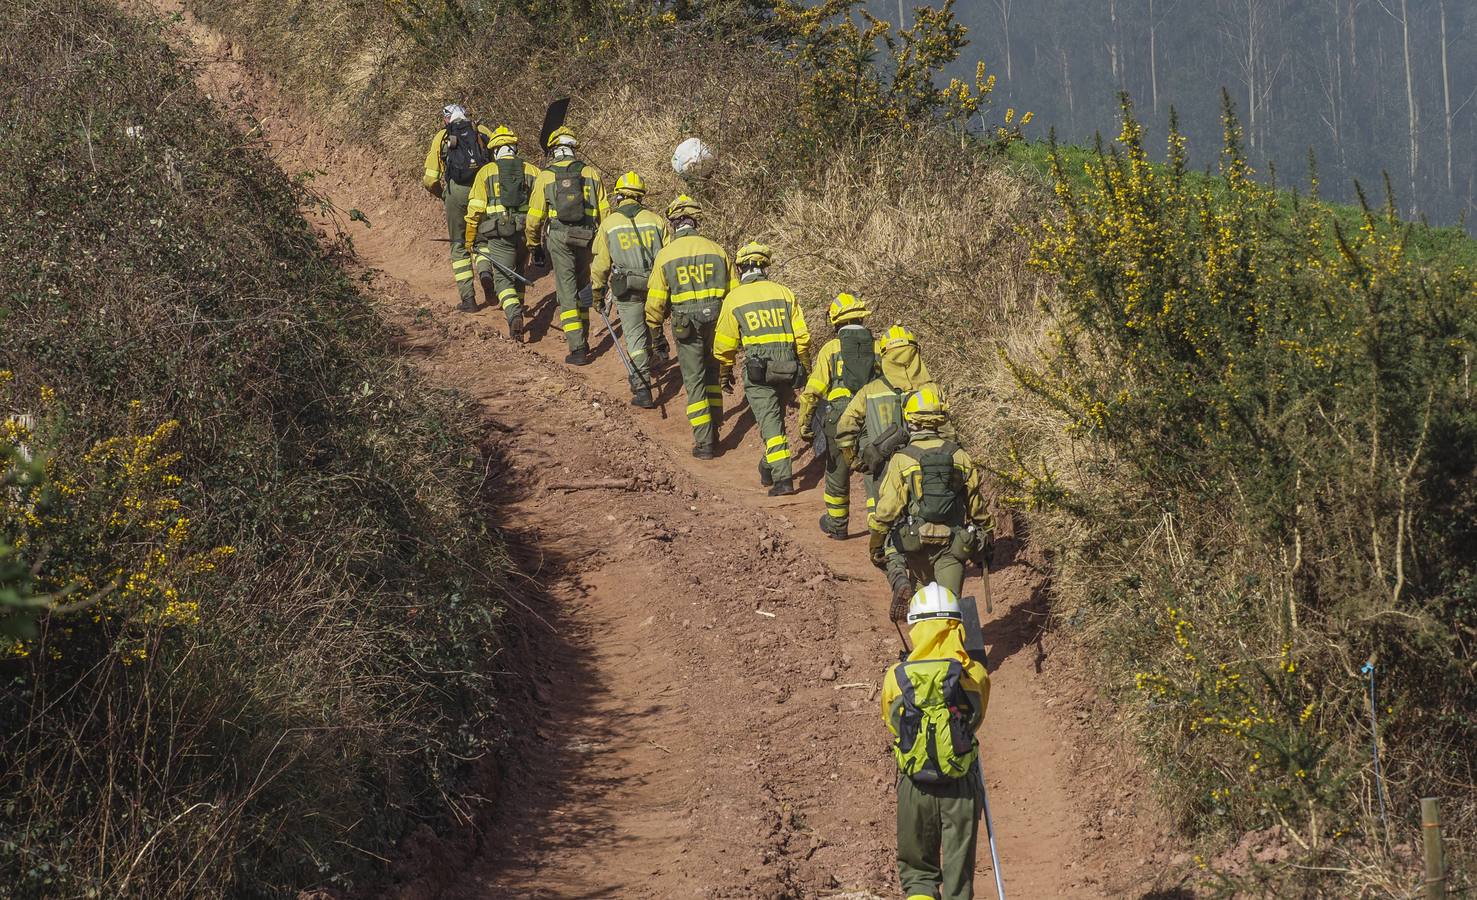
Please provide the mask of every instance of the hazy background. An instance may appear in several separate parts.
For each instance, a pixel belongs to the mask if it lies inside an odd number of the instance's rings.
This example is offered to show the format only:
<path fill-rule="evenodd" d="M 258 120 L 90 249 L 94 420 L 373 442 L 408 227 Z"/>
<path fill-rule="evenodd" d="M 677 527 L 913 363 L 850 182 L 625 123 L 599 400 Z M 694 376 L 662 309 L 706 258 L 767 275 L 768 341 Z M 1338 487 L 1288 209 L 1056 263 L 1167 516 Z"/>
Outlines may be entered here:
<path fill-rule="evenodd" d="M 1375 203 L 1383 201 L 1383 172 L 1389 172 L 1402 212 L 1453 225 L 1472 207 L 1477 183 L 1477 0 L 961 0 L 955 11 L 970 30 L 971 46 L 953 74 L 968 78 L 981 55 L 999 78 L 997 101 L 1037 113 L 1032 135 L 1043 136 L 1054 126 L 1063 141 L 1089 142 L 1097 131 L 1109 139 L 1116 134 L 1116 93 L 1128 90 L 1161 152 L 1171 106 L 1177 111 L 1197 166 L 1212 164 L 1221 143 L 1220 102 L 1222 86 L 1230 92 L 1246 130 L 1248 150 L 1261 172 L 1275 162 L 1278 183 L 1307 186 L 1309 148 L 1316 152 L 1324 197 L 1352 201 L 1357 178 Z M 897 23 L 900 13 L 898 0 L 869 0 L 871 12 Z M 901 10 L 911 24 L 911 3 Z"/>

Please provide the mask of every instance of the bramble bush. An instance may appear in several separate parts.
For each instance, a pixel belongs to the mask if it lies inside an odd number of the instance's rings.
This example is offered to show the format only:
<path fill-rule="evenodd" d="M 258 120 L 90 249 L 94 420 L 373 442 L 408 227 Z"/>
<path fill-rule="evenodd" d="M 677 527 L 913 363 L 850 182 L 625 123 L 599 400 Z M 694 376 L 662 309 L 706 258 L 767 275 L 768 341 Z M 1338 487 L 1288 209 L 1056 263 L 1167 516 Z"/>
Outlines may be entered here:
<path fill-rule="evenodd" d="M 1051 344 L 1039 357 L 1010 362 L 1021 384 L 1065 420 L 1070 447 L 1042 463 L 1000 467 L 1021 500 L 1066 513 L 1078 529 L 1059 566 L 1085 588 L 1073 617 L 1098 623 L 1120 684 L 1132 674 L 1154 714 L 1144 719 L 1150 742 L 1172 781 L 1195 789 L 1179 794 L 1181 811 L 1192 820 L 1244 828 L 1279 820 L 1308 848 L 1348 831 L 1374 838 L 1367 702 L 1358 669 L 1373 658 L 1386 700 L 1379 711 L 1393 808 L 1405 812 L 1424 792 L 1449 796 L 1458 822 L 1471 815 L 1477 698 L 1473 648 L 1477 611 L 1471 602 L 1477 427 L 1469 365 L 1477 336 L 1477 285 L 1464 257 L 1416 253 L 1412 225 L 1366 203 L 1354 229 L 1316 200 L 1292 197 L 1254 181 L 1228 101 L 1219 180 L 1188 171 L 1183 136 L 1171 131 L 1167 165 L 1152 163 L 1127 99 L 1119 139 L 1086 159 L 1085 172 L 1067 171 L 1066 154 L 1052 151 L 1059 214 L 1043 220 L 1032 262 L 1061 286 L 1046 302 Z"/>

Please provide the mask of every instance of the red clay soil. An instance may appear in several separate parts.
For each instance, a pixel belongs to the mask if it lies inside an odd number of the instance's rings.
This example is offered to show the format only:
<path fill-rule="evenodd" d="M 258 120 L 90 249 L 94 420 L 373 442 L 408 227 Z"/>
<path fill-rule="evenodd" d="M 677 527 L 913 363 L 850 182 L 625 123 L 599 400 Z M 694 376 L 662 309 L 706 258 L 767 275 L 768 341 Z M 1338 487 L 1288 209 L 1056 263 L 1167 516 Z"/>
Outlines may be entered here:
<path fill-rule="evenodd" d="M 187 17 L 176 36 L 183 53 L 198 56 L 201 86 L 245 123 L 259 125 L 270 152 L 287 172 L 322 171 L 312 185 L 340 209 L 362 209 L 374 227 L 349 222 L 355 251 L 386 317 L 404 331 L 403 348 L 433 381 L 475 397 L 487 411 L 487 459 L 499 472 L 502 530 L 527 578 L 508 659 L 511 753 L 487 788 L 496 809 L 468 827 L 438 835 L 428 829 L 406 841 L 394 897 L 895 897 L 893 765 L 878 708 L 879 678 L 900 642 L 886 615 L 885 580 L 868 563 L 864 538 L 835 543 L 819 534 L 820 465 L 801 453 L 798 496 L 772 500 L 757 485 L 758 436 L 740 394 L 730 397 L 718 460 L 695 461 L 675 370 L 659 379 L 667 415 L 631 409 L 620 362 L 598 324 L 594 365 L 568 369 L 561 334 L 551 329 L 552 279 L 543 276 L 530 291 L 534 344 L 508 341 L 500 310 L 459 313 L 446 254 L 444 213 L 419 187 L 419 172 L 395 171 L 373 153 L 314 123 L 221 37 Z M 1175 896 L 1185 860 L 1164 837 L 1141 783 L 1099 723 L 1112 721 L 1074 667 L 1048 653 L 1046 583 L 1012 538 L 996 542 L 995 616 L 985 625 L 993 672 L 992 699 L 983 731 L 984 758 L 1007 888 L 1014 898 Z M 981 898 L 995 895 L 984 847 L 976 885 Z M 154 0 L 157 11 L 177 12 L 176 0 Z"/>

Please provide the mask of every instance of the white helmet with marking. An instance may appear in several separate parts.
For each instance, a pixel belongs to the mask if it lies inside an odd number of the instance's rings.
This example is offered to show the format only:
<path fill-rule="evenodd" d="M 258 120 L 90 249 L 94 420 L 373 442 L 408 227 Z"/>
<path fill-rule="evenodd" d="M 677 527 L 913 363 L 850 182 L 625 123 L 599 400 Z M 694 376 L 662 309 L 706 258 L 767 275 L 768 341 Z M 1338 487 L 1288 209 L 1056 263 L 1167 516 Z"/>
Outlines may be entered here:
<path fill-rule="evenodd" d="M 923 621 L 933 619 L 948 619 L 962 622 L 962 614 L 959 601 L 955 594 L 947 588 L 935 582 L 921 588 L 912 596 L 907 615 L 907 624 L 911 626 Z"/>

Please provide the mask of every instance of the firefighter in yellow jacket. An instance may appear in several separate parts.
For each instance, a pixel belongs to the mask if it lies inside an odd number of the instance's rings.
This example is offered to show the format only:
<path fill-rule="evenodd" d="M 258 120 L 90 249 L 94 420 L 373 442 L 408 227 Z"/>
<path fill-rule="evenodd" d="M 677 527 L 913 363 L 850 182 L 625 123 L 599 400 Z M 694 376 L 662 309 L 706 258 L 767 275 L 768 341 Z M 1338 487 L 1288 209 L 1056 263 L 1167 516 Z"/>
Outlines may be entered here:
<path fill-rule="evenodd" d="M 852 395 L 873 379 L 878 373 L 876 339 L 863 323 L 869 312 L 865 304 L 850 293 L 840 293 L 829 306 L 828 317 L 837 335 L 822 347 L 799 398 L 799 417 L 801 439 L 814 442 L 818 428 L 826 438 L 826 465 L 824 487 L 825 510 L 820 519 L 820 529 L 830 538 L 841 540 L 847 538 L 850 506 L 850 468 L 837 443 L 836 426 Z"/>
<path fill-rule="evenodd" d="M 673 230 L 673 240 L 656 256 L 650 278 L 646 306 L 646 321 L 653 330 L 659 330 L 670 312 L 676 351 L 688 402 L 686 412 L 694 437 L 693 455 L 701 460 L 714 458 L 717 429 L 723 413 L 723 398 L 718 376 L 718 365 L 713 353 L 715 329 L 725 296 L 738 285 L 729 257 L 719 244 L 697 233 L 702 207 L 690 197 L 681 194 L 668 206 L 667 215 Z"/>
<path fill-rule="evenodd" d="M 540 246 L 542 226 L 548 221 L 548 253 L 555 277 L 560 326 L 570 347 L 566 362 L 580 366 L 588 364 L 589 308 L 593 300 L 589 287 L 589 271 L 592 258 L 592 246 L 599 224 L 610 211 L 602 172 L 576 158 L 578 143 L 573 131 L 567 127 L 560 127 L 550 134 L 547 145 L 554 161 L 540 172 L 534 185 L 526 222 L 525 237 L 530 251 Z"/>
<path fill-rule="evenodd" d="M 639 174 L 631 170 L 617 180 L 614 191 L 615 209 L 602 220 L 595 242 L 591 278 L 594 303 L 603 304 L 607 295 L 612 299 L 621 322 L 624 340 L 633 370 L 628 376 L 633 405 L 647 409 L 657 406 L 652 395 L 650 356 L 652 342 L 645 316 L 645 303 L 655 257 L 672 238 L 668 220 L 641 205 L 647 189 Z"/>
<path fill-rule="evenodd" d="M 981 491 L 979 469 L 959 444 L 939 433 L 947 422 L 944 401 L 935 387 L 929 385 L 909 395 L 903 408 L 909 435 L 907 444 L 892 455 L 878 483 L 876 507 L 868 517 L 874 562 L 889 541 L 894 552 L 882 556 L 893 594 L 892 619 L 901 619 L 908 599 L 919 586 L 935 581 L 960 596 L 967 563 L 985 549 L 993 526 Z"/>
<path fill-rule="evenodd" d="M 894 739 L 893 752 L 898 769 L 896 830 L 898 874 L 907 900 L 972 900 L 976 852 L 983 797 L 978 764 L 979 744 L 975 734 L 982 724 L 990 696 L 990 682 L 986 668 L 967 653 L 958 595 L 933 582 L 912 595 L 906 614 L 912 648 L 906 659 L 890 667 L 882 679 L 881 714 Z"/>
<path fill-rule="evenodd" d="M 504 312 L 512 339 L 520 341 L 523 333 L 524 285 L 502 270 L 511 270 L 521 276 L 526 274 L 527 246 L 524 235 L 530 200 L 540 170 L 517 154 L 517 135 L 502 124 L 492 133 L 489 144 L 493 160 L 479 170 L 471 188 L 465 218 L 465 240 L 471 251 L 474 269 L 490 304 L 496 302 Z"/>
<path fill-rule="evenodd" d="M 466 237 L 465 219 L 468 209 L 471 189 L 478 172 L 490 159 L 488 145 L 493 135 L 492 131 L 472 121 L 463 107 L 455 103 L 443 107 L 443 126 L 433 138 L 426 156 L 423 175 L 423 186 L 443 202 L 447 220 L 452 270 L 460 300 L 460 310 L 473 313 L 477 308 L 473 266 Z"/>
<path fill-rule="evenodd" d="M 796 388 L 805 382 L 810 336 L 795 295 L 786 287 L 768 278 L 767 270 L 773 254 L 769 246 L 752 241 L 740 249 L 735 258 L 741 283 L 724 298 L 716 328 L 713 354 L 719 365 L 720 381 L 725 390 L 732 390 L 734 358 L 741 348 L 744 354 L 744 393 L 765 444 L 759 463 L 760 484 L 770 487 L 769 496 L 794 495 L 792 459 L 785 432 L 784 407 Z"/>

